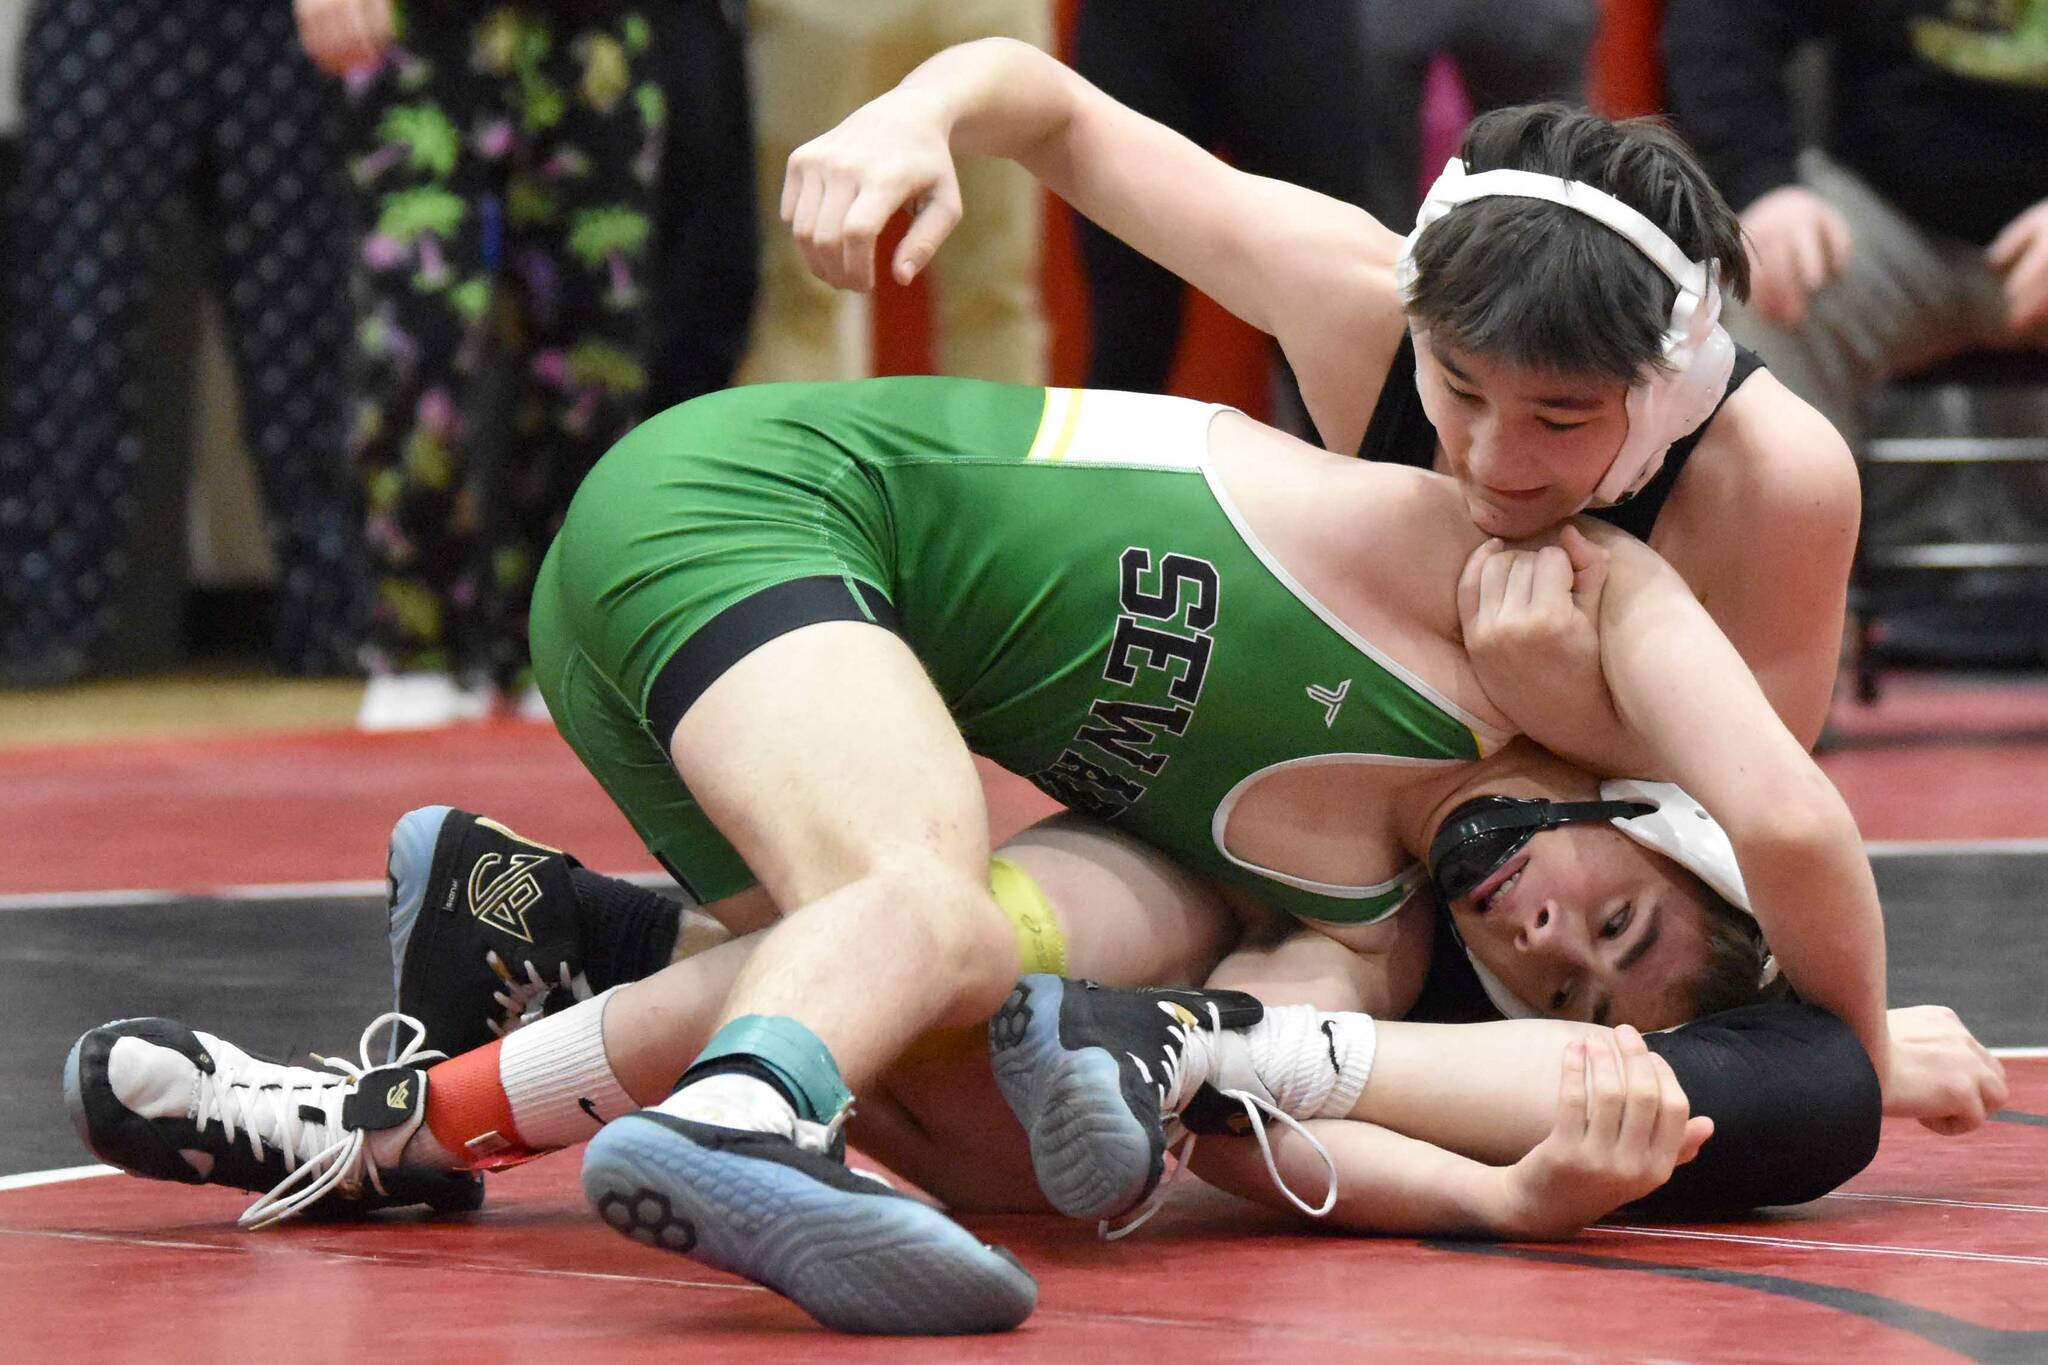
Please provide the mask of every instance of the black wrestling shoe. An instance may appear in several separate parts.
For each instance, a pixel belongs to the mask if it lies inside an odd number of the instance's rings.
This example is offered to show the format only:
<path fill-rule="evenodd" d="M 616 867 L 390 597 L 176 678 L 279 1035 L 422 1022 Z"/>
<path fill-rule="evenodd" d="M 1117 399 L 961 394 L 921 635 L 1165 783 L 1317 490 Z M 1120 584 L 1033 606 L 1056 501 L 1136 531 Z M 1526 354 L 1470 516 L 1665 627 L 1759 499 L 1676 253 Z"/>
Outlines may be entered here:
<path fill-rule="evenodd" d="M 1135 1208 L 1157 1187 L 1164 1170 L 1165 1121 L 1207 1076 L 1186 1074 L 1190 1045 L 1213 1031 L 1250 1027 L 1264 1015 L 1260 1001 L 1242 992 L 1161 988 L 1127 989 L 1036 973 L 1023 978 L 988 1026 L 995 1074 L 1007 1102 L 1028 1134 L 1037 1183 L 1057 1209 L 1074 1217 L 1111 1220 Z"/>
<path fill-rule="evenodd" d="M 216 1184 L 263 1194 L 239 1219 L 245 1227 L 266 1227 L 319 1205 L 323 1213 L 345 1215 L 421 1203 L 440 1211 L 473 1211 L 483 1200 L 481 1176 L 404 1164 L 401 1153 L 423 1120 L 427 1077 L 420 1064 L 441 1054 L 422 1051 L 423 1036 L 416 1036 L 391 1065 L 372 1068 L 367 1059 L 371 1036 L 394 1016 L 376 1020 L 361 1038 L 362 1065 L 321 1058 L 328 1070 L 290 1066 L 256 1057 L 217 1037 L 160 1017 L 115 1021 L 85 1034 L 69 1053 L 62 1078 L 67 1110 L 82 1140 L 100 1158 L 137 1176 L 195 1184 Z"/>
<path fill-rule="evenodd" d="M 828 1147 L 838 1130 L 800 1123 L 797 1138 L 711 1126 L 650 1108 L 606 1124 L 586 1148 L 582 1178 L 587 1199 L 609 1226 L 634 1240 L 750 1279 L 788 1297 L 827 1327 L 846 1332 L 929 1335 L 996 1332 L 1017 1327 L 1035 1307 L 1037 1283 L 1009 1252 L 986 1244 L 934 1207 L 849 1168 Z"/>
<path fill-rule="evenodd" d="M 588 997 L 571 869 L 581 866 L 571 855 L 527 840 L 490 819 L 445 806 L 428 806 L 406 813 L 393 828 L 388 850 L 389 925 L 396 1011 L 417 1019 L 439 1047 L 455 1055 L 489 1043 L 537 1010 L 546 1012 Z"/>

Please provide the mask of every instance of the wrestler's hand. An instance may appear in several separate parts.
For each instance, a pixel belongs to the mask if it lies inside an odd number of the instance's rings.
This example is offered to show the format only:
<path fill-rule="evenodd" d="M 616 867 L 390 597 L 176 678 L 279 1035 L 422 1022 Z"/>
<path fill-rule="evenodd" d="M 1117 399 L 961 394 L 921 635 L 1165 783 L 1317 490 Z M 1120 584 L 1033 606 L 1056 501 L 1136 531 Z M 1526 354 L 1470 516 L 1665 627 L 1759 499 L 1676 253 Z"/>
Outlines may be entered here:
<path fill-rule="evenodd" d="M 1987 260 L 2003 277 L 2003 290 L 2008 304 L 2008 324 L 2016 334 L 2048 328 L 2048 200 L 2043 200 L 2014 218 L 1987 249 Z"/>
<path fill-rule="evenodd" d="M 1484 543 L 1470 555 L 1459 580 L 1458 598 L 1464 647 L 1488 696 L 1530 737 L 1566 757 L 1612 753 L 1623 739 L 1602 668 L 1598 621 L 1609 561 L 1608 552 L 1568 525 L 1555 545 L 1536 549 L 1511 548 L 1497 539 Z"/>
<path fill-rule="evenodd" d="M 1912 1117 L 1937 1133 L 1953 1135 L 1972 1131 L 2006 1103 L 2008 1092 L 2003 1065 L 1968 1031 L 1953 1010 L 1940 1005 L 1890 1009 L 1886 1017 L 1890 1043 L 1888 1073 L 1884 1089 L 1884 1114 L 1895 1117 Z"/>
<path fill-rule="evenodd" d="M 1853 235 L 1846 219 L 1835 207 L 1804 186 L 1787 185 L 1760 196 L 1742 212 L 1740 222 L 1748 242 L 1751 270 L 1750 306 L 1762 317 L 1780 326 L 1793 327 L 1803 322 L 1812 296 L 1842 273 L 1853 250 Z"/>
<path fill-rule="evenodd" d="M 812 272 L 838 288 L 873 289 L 875 244 L 886 224 L 900 210 L 909 207 L 914 217 L 895 254 L 891 271 L 899 284 L 908 284 L 930 259 L 961 218 L 961 197 L 944 113 L 927 91 L 900 88 L 869 102 L 831 130 L 798 148 L 789 159 L 779 216 L 790 225 L 799 252 Z"/>
<path fill-rule="evenodd" d="M 315 65 L 338 76 L 376 61 L 393 44 L 395 33 L 393 0 L 293 0 L 302 45 Z"/>
<path fill-rule="evenodd" d="M 1562 1063 L 1557 1114 L 1550 1134 L 1507 1172 L 1508 1212 L 1497 1231 L 1530 1240 L 1563 1240 L 1622 1205 L 1646 1196 L 1666 1183 L 1675 1167 L 1691 1160 L 1714 1131 L 1711 1118 L 1690 1116 L 1688 1100 L 1667 1062 L 1649 1051 L 1640 1033 L 1622 1025 L 1608 1038 L 1574 1042 L 1567 1047 Z"/>

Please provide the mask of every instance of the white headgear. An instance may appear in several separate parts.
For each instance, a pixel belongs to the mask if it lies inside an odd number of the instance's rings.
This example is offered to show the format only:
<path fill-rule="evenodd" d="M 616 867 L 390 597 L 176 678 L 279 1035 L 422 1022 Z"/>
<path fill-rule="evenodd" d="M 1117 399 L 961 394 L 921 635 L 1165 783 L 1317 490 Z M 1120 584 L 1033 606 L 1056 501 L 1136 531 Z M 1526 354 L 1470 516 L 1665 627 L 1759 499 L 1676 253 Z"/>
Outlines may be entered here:
<path fill-rule="evenodd" d="M 1604 780 L 1599 788 L 1601 801 L 1646 803 L 1656 807 L 1651 813 L 1611 819 L 1611 824 L 1635 842 L 1678 863 L 1735 907 L 1754 916 L 1732 845 L 1724 830 L 1696 800 L 1675 784 L 1631 779 Z M 1467 956 L 1488 999 L 1506 1018 L 1543 1018 L 1543 1012 L 1516 996 L 1501 978 L 1487 968 L 1466 946 Z M 1761 982 L 1767 983 L 1778 973 L 1775 958 L 1766 958 Z"/>
<path fill-rule="evenodd" d="M 1623 445 L 1593 494 L 1592 505 L 1613 505 L 1636 493 L 1655 476 L 1670 445 L 1698 428 L 1711 414 L 1725 392 L 1734 361 L 1734 343 L 1718 322 L 1721 302 L 1715 262 L 1692 262 L 1662 230 L 1631 206 L 1588 184 L 1517 169 L 1499 169 L 1468 175 L 1461 160 L 1452 158 L 1426 195 L 1397 263 L 1395 278 L 1405 300 L 1412 297 L 1418 271 L 1413 255 L 1422 232 L 1455 206 L 1484 197 L 1532 198 L 1557 203 L 1593 218 L 1629 241 L 1674 282 L 1678 290 L 1660 345 L 1664 367 L 1649 367 L 1627 391 L 1628 432 Z"/>

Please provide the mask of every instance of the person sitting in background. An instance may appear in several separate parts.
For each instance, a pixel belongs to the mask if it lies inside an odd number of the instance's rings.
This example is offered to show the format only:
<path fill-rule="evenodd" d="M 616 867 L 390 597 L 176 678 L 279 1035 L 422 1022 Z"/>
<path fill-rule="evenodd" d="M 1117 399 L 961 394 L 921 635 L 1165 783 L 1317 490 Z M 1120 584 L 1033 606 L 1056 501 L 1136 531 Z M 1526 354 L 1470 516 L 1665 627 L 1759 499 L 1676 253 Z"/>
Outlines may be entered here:
<path fill-rule="evenodd" d="M 1671 114 L 1730 203 L 1739 206 L 1751 264 L 1750 307 L 1730 310 L 1730 332 L 1765 356 L 1776 374 L 1846 434 L 1858 431 L 1858 401 L 1884 379 L 1971 349 L 2048 347 L 2048 7 L 2039 4 L 1963 5 L 1946 0 L 1668 0 L 1663 37 Z M 1803 148 L 1787 71 L 1797 46 L 1821 38 L 1830 43 L 1825 135 Z"/>

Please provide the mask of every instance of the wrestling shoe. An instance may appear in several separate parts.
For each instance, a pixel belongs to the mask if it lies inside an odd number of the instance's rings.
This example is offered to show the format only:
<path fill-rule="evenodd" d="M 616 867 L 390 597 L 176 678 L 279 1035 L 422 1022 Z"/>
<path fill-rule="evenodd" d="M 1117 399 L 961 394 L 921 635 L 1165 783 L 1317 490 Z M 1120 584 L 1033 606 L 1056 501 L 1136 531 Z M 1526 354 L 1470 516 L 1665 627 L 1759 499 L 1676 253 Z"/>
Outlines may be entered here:
<path fill-rule="evenodd" d="M 417 1065 L 442 1054 L 422 1051 L 424 1035 L 417 1034 L 392 1065 L 373 1067 L 368 1059 L 371 1036 L 398 1016 L 384 1015 L 363 1032 L 359 1064 L 317 1057 L 329 1070 L 290 1066 L 258 1058 L 224 1040 L 164 1018 L 113 1021 L 83 1035 L 66 1058 L 63 1086 L 67 1110 L 82 1140 L 100 1159 L 138 1176 L 194 1184 L 216 1184 L 263 1194 L 238 1219 L 244 1227 L 263 1228 L 322 1204 L 324 1212 L 348 1214 L 419 1203 L 444 1212 L 474 1210 L 483 1202 L 481 1176 L 402 1164 L 399 1157 L 425 1116 L 426 1072 Z"/>
<path fill-rule="evenodd" d="M 1218 1032 L 1256 1025 L 1264 1010 L 1255 998 L 1243 992 L 1161 988 L 1121 989 L 1044 974 L 1025 975 L 988 1025 L 995 1074 L 1006 1101 L 1028 1135 L 1036 1180 L 1054 1207 L 1071 1216 L 1107 1221 L 1134 1209 L 1160 1185 L 1168 1142 L 1165 1124 L 1206 1080 L 1208 1039 Z M 1191 1049 L 1202 1049 L 1202 1066 L 1189 1066 Z"/>
<path fill-rule="evenodd" d="M 417 1020 L 438 1045 L 456 1055 L 486 1044 L 515 1027 L 531 1013 L 563 1007 L 592 994 L 583 971 L 572 869 L 581 865 L 572 856 L 528 840 L 490 819 L 445 806 L 427 806 L 409 812 L 394 825 L 388 847 L 389 926 L 396 1011 Z"/>
<path fill-rule="evenodd" d="M 643 1245 L 677 1253 L 764 1285 L 790 1299 L 828 1328 L 845 1332 L 929 1335 L 994 1332 L 1015 1328 L 1036 1306 L 1037 1283 L 1007 1250 L 983 1243 L 940 1211 L 845 1166 L 836 1128 L 798 1122 L 795 1137 L 707 1125 L 651 1108 L 608 1123 L 587 1146 L 582 1178 L 587 1199 L 608 1225 Z"/>

